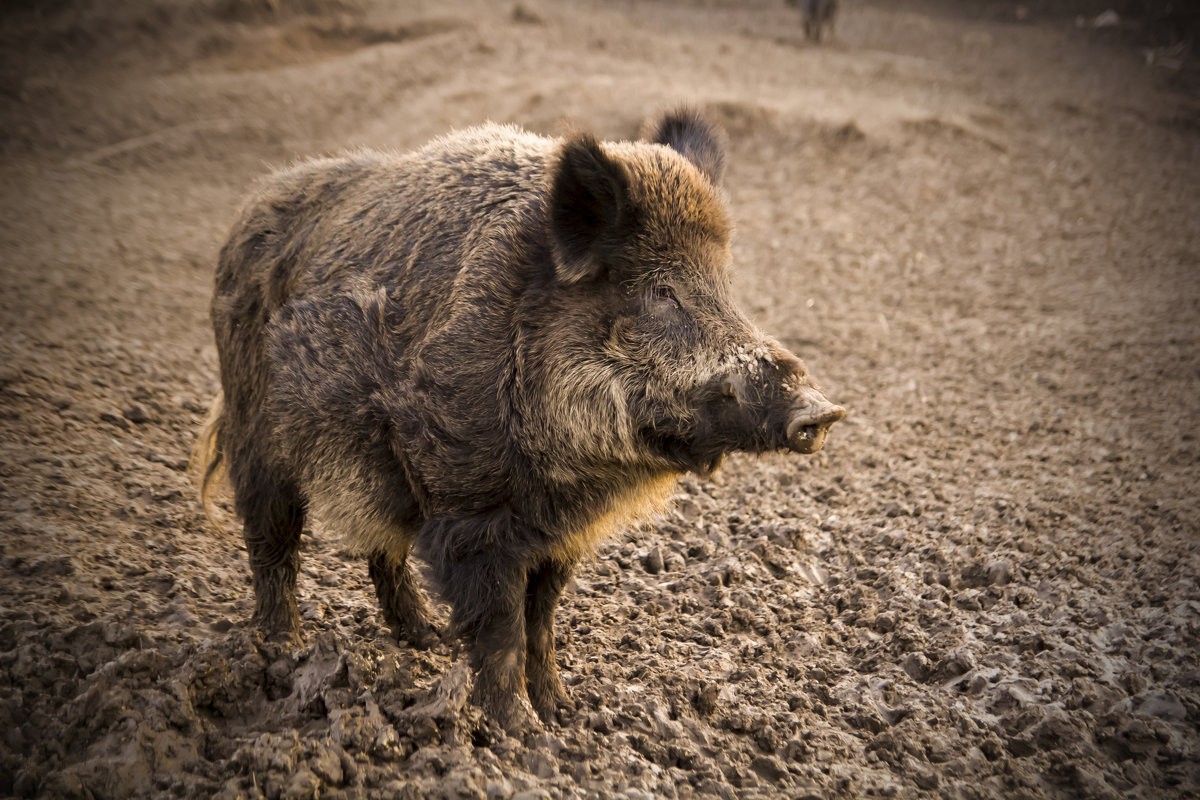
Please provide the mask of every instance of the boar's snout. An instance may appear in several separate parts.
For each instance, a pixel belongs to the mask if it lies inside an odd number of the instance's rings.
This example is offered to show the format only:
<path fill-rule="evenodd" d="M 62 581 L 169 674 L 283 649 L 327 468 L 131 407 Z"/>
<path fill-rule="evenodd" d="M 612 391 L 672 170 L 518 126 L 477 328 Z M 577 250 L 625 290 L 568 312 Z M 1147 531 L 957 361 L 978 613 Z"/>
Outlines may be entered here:
<path fill-rule="evenodd" d="M 790 411 L 786 430 L 787 446 L 792 450 L 802 453 L 815 453 L 823 447 L 829 428 L 835 423 L 843 419 L 846 413 L 845 409 L 832 403 L 816 389 L 809 386 L 801 387 Z"/>

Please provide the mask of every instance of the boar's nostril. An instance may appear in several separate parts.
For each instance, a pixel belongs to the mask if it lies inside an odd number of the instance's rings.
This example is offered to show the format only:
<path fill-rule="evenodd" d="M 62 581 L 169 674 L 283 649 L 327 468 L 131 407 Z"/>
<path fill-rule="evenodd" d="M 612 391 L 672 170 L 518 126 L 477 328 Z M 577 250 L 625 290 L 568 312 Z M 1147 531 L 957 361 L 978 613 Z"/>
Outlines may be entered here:
<path fill-rule="evenodd" d="M 799 428 L 807 426 L 822 427 L 828 427 L 844 418 L 846 410 L 826 401 L 818 406 L 807 405 L 794 411 L 788 425 L 788 435 L 790 439 Z"/>
<path fill-rule="evenodd" d="M 824 427 L 827 427 L 843 419 L 846 415 L 846 409 L 840 406 L 832 405 L 814 424 Z"/>

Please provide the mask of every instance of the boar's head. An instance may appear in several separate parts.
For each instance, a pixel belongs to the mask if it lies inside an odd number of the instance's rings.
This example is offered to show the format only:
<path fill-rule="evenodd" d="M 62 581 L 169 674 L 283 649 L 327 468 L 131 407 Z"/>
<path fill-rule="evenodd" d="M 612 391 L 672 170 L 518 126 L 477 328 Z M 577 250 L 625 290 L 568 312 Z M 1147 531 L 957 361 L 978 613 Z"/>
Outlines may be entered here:
<path fill-rule="evenodd" d="M 667 115 L 643 142 L 601 143 L 584 134 L 566 140 L 552 177 L 549 205 L 550 238 L 561 313 L 591 334 L 591 343 L 576 343 L 576 357 L 591 375 L 603 374 L 608 384 L 592 379 L 590 390 L 608 398 L 616 396 L 621 408 L 601 420 L 591 413 L 588 424 L 618 421 L 626 430 L 620 435 L 642 459 L 707 475 L 729 452 L 783 450 L 810 453 L 822 449 L 829 427 L 846 414 L 819 391 L 799 359 L 748 321 L 732 299 L 729 278 L 731 224 L 719 184 L 724 161 L 720 134 L 695 113 L 684 111 Z M 575 400 L 583 407 L 591 401 L 579 391 Z"/>

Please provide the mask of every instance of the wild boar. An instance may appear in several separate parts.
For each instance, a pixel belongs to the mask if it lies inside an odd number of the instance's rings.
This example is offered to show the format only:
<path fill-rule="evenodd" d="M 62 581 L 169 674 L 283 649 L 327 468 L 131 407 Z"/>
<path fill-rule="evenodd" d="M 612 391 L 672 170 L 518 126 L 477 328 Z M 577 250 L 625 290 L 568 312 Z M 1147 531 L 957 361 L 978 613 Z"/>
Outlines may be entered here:
<path fill-rule="evenodd" d="M 806 38 L 816 43 L 821 41 L 823 29 L 828 28 L 830 35 L 834 30 L 838 9 L 838 0 L 787 0 L 790 5 L 798 5 L 801 9 L 805 34 Z"/>
<path fill-rule="evenodd" d="M 586 133 L 551 139 L 495 123 L 450 134 L 406 155 L 365 151 L 299 164 L 262 181 L 220 253 L 212 310 L 222 388 L 197 445 L 205 498 L 224 468 L 247 545 L 256 599 L 253 621 L 268 633 L 297 635 L 296 581 L 300 532 L 310 518 L 343 535 L 347 549 L 365 555 L 386 620 L 398 638 L 422 645 L 434 636 L 407 556 L 415 544 L 451 609 L 452 632 L 469 642 L 478 702 L 509 730 L 533 723 L 530 705 L 546 720 L 568 701 L 555 667 L 553 609 L 576 564 L 607 534 L 660 507 L 684 472 L 710 474 L 730 451 L 817 451 L 844 411 L 821 394 L 799 359 L 750 324 L 730 297 L 730 220 L 719 184 L 724 160 L 721 133 L 698 114 L 685 110 L 664 115 L 641 142 L 601 142 Z"/>

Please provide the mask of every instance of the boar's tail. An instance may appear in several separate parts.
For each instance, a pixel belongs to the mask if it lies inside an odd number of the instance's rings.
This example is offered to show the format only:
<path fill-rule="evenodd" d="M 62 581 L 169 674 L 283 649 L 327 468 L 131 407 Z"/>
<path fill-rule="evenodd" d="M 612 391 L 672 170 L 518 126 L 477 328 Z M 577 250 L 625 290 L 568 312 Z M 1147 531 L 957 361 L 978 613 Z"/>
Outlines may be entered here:
<path fill-rule="evenodd" d="M 223 526 L 219 521 L 213 493 L 227 480 L 227 466 L 222 455 L 218 434 L 225 409 L 223 392 L 219 391 L 213 401 L 193 446 L 189 463 L 189 468 L 193 481 L 198 484 L 200 498 L 206 518 L 211 526 L 218 531 L 223 530 Z"/>

